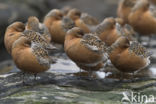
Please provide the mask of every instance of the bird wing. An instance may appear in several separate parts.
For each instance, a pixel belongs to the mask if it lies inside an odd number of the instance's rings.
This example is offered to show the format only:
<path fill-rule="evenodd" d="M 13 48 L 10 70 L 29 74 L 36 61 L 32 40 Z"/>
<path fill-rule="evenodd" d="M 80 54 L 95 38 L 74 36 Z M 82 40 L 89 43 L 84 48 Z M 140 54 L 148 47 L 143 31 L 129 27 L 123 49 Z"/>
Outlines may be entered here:
<path fill-rule="evenodd" d="M 147 50 L 144 46 L 139 43 L 135 41 L 131 41 L 130 44 L 129 51 L 132 53 L 137 54 L 135 55 L 139 56 L 143 58 L 146 58 L 152 55 L 152 53 Z"/>
<path fill-rule="evenodd" d="M 32 52 L 35 56 L 39 63 L 40 64 L 45 66 L 49 66 L 50 68 L 50 65 L 52 61 L 53 60 L 49 57 L 48 53 L 49 52 L 37 44 L 33 43 L 32 42 L 31 49 L 32 47 Z"/>
<path fill-rule="evenodd" d="M 94 52 L 101 53 L 103 53 L 106 48 L 106 47 L 105 43 L 101 41 L 99 37 L 94 34 L 85 34 L 82 38 L 81 42 L 85 47 Z"/>
<path fill-rule="evenodd" d="M 49 43 L 48 42 L 40 33 L 30 30 L 26 30 L 22 33 L 25 35 L 22 35 L 28 38 L 28 39 L 34 42 L 39 44 L 44 48 L 49 49 L 53 49 L 53 46 Z"/>

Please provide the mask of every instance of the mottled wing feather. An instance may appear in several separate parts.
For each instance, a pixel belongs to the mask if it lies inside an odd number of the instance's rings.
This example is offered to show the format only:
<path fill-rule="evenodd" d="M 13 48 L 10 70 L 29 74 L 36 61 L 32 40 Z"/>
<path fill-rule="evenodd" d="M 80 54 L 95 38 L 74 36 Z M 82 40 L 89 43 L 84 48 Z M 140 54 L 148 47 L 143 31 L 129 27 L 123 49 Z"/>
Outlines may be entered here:
<path fill-rule="evenodd" d="M 81 42 L 85 47 L 92 51 L 99 53 L 103 53 L 105 51 L 106 47 L 105 43 L 100 40 L 99 37 L 93 34 L 85 34 L 82 39 Z"/>
<path fill-rule="evenodd" d="M 130 45 L 129 49 L 130 53 L 133 53 L 137 55 L 138 56 L 143 57 L 141 58 L 146 58 L 150 56 L 151 56 L 151 54 L 144 46 L 137 42 L 134 41 L 130 43 Z"/>
<path fill-rule="evenodd" d="M 50 45 L 42 35 L 40 35 L 40 33 L 34 31 L 28 30 L 26 30 L 23 32 L 25 37 L 26 37 L 33 42 L 38 43 L 43 47 L 45 48 L 50 47 L 52 47 L 48 45 Z"/>
<path fill-rule="evenodd" d="M 33 54 L 35 55 L 37 60 L 38 60 L 39 64 L 50 67 L 50 64 L 51 60 L 48 54 L 48 51 L 38 45 L 34 43 L 33 42 L 32 48 L 31 46 Z"/>

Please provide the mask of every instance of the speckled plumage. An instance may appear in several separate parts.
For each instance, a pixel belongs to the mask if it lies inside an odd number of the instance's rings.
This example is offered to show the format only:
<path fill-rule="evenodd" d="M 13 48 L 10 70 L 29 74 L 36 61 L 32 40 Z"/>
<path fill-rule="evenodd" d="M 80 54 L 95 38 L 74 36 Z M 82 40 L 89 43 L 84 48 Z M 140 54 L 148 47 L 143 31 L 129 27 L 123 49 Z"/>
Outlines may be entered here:
<path fill-rule="evenodd" d="M 48 43 L 48 42 L 40 33 L 30 30 L 26 30 L 24 31 L 22 36 L 24 36 L 28 38 L 30 40 L 41 45 L 42 47 L 47 49 L 51 49 L 54 47 L 52 45 Z"/>
<path fill-rule="evenodd" d="M 34 43 L 32 45 L 31 44 L 32 52 L 36 57 L 39 63 L 39 64 L 50 67 L 51 61 L 51 60 L 48 54 L 48 51 L 43 48 L 40 46 Z"/>
<path fill-rule="evenodd" d="M 130 42 L 129 52 L 132 53 L 133 53 L 138 56 L 145 58 L 149 57 L 151 55 L 150 51 L 149 53 L 148 51 L 144 46 L 139 43 L 134 41 L 135 42 Z"/>
<path fill-rule="evenodd" d="M 82 39 L 81 42 L 81 43 L 91 50 L 96 52 L 101 53 L 105 51 L 106 50 L 106 46 L 104 42 L 101 41 L 99 37 L 94 34 L 85 34 Z"/>

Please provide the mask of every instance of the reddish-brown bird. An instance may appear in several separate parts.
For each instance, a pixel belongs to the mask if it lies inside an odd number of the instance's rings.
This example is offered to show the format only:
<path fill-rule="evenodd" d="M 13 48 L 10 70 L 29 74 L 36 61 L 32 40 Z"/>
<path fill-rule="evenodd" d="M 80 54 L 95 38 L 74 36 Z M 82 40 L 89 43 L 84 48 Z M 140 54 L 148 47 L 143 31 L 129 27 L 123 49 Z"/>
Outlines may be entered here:
<path fill-rule="evenodd" d="M 134 29 L 129 30 L 129 29 L 126 28 L 126 24 L 127 25 L 126 23 L 125 26 L 122 20 L 123 19 L 115 18 L 117 19 L 110 17 L 105 19 L 104 20 L 102 23 L 98 25 L 96 30 L 95 32 L 99 37 L 100 39 L 106 43 L 106 45 L 111 46 L 120 36 L 124 35 L 130 38 L 131 36 L 132 38 L 133 32 L 132 30 Z M 120 34 L 121 29 L 122 31 L 126 31 L 126 34 Z"/>
<path fill-rule="evenodd" d="M 82 29 L 85 33 L 89 33 L 90 31 L 89 27 L 87 26 L 81 18 L 81 12 L 77 9 L 72 9 L 68 12 L 67 16 L 71 18 L 75 23 L 76 26 Z"/>
<path fill-rule="evenodd" d="M 117 13 L 118 17 L 122 18 L 126 24 L 127 22 L 128 24 L 128 17 L 131 11 L 131 10 L 134 6 L 137 0 L 121 0 L 118 6 Z"/>
<path fill-rule="evenodd" d="M 156 11 L 154 10 L 149 9 L 150 4 L 148 0 L 142 0 L 138 1 L 132 11 L 129 16 L 129 23 L 133 26 L 134 30 L 140 34 L 141 35 L 150 35 L 156 33 Z"/>
<path fill-rule="evenodd" d="M 76 27 L 73 28 L 67 32 L 67 34 L 65 38 L 65 43 L 64 45 L 65 51 L 69 58 L 75 62 L 78 66 L 84 70 L 91 72 L 92 71 L 96 71 L 103 67 L 103 65 L 107 59 L 107 56 L 105 51 L 104 51 L 106 47 L 104 43 L 94 34 L 85 34 L 80 28 Z"/>
<path fill-rule="evenodd" d="M 109 57 L 112 63 L 119 71 L 123 72 L 134 73 L 132 72 L 136 71 L 140 70 L 144 68 L 150 64 L 150 60 L 149 59 L 151 54 L 147 49 L 137 42 L 135 41 L 130 41 L 125 37 L 121 36 L 123 37 L 118 38 L 116 42 L 112 44 L 112 45 L 109 49 L 108 54 L 109 52 Z"/>
<path fill-rule="evenodd" d="M 46 16 L 45 15 L 44 23 L 48 28 L 52 38 L 52 41 L 57 43 L 64 44 L 65 35 L 68 30 L 69 29 L 73 27 L 74 27 L 74 23 L 70 18 L 66 17 L 63 18 L 63 14 L 60 10 L 56 9 L 51 10 Z"/>
<path fill-rule="evenodd" d="M 8 26 L 5 33 L 4 40 L 5 46 L 9 54 L 10 53 L 11 55 L 12 44 L 20 37 L 22 33 L 25 29 L 25 25 L 21 22 L 14 22 L 14 23 Z"/>
<path fill-rule="evenodd" d="M 19 69 L 25 72 L 33 73 L 37 73 L 45 71 L 49 69 L 50 67 L 50 59 L 46 50 L 43 48 L 35 44 L 28 39 L 28 38 L 22 36 L 14 42 L 12 49 L 12 56 L 15 63 Z"/>

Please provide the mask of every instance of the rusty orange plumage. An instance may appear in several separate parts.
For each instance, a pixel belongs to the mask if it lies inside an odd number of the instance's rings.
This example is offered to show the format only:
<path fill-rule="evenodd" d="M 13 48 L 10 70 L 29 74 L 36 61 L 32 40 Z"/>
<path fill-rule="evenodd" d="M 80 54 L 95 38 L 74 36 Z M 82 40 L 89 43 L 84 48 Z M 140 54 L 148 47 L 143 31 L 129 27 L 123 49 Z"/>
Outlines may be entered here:
<path fill-rule="evenodd" d="M 95 35 L 91 34 L 85 34 L 80 28 L 76 27 L 68 31 L 67 35 L 66 35 L 64 47 L 65 51 L 69 58 L 75 62 L 78 66 L 84 70 L 89 71 L 93 71 L 98 70 L 103 67 L 103 65 L 107 59 L 107 56 L 105 51 L 104 51 L 106 47 L 104 43 Z"/>
<path fill-rule="evenodd" d="M 129 16 L 129 23 L 133 26 L 134 30 L 140 34 L 141 35 L 150 35 L 156 33 L 156 25 L 155 10 L 152 10 L 149 8 L 150 4 L 148 0 L 141 0 L 139 1 L 138 1 L 132 11 Z"/>
<path fill-rule="evenodd" d="M 21 22 L 14 22 L 14 23 L 8 26 L 5 33 L 4 40 L 5 46 L 9 54 L 10 53 L 11 55 L 12 44 L 20 37 L 22 33 L 25 29 L 25 25 Z"/>

